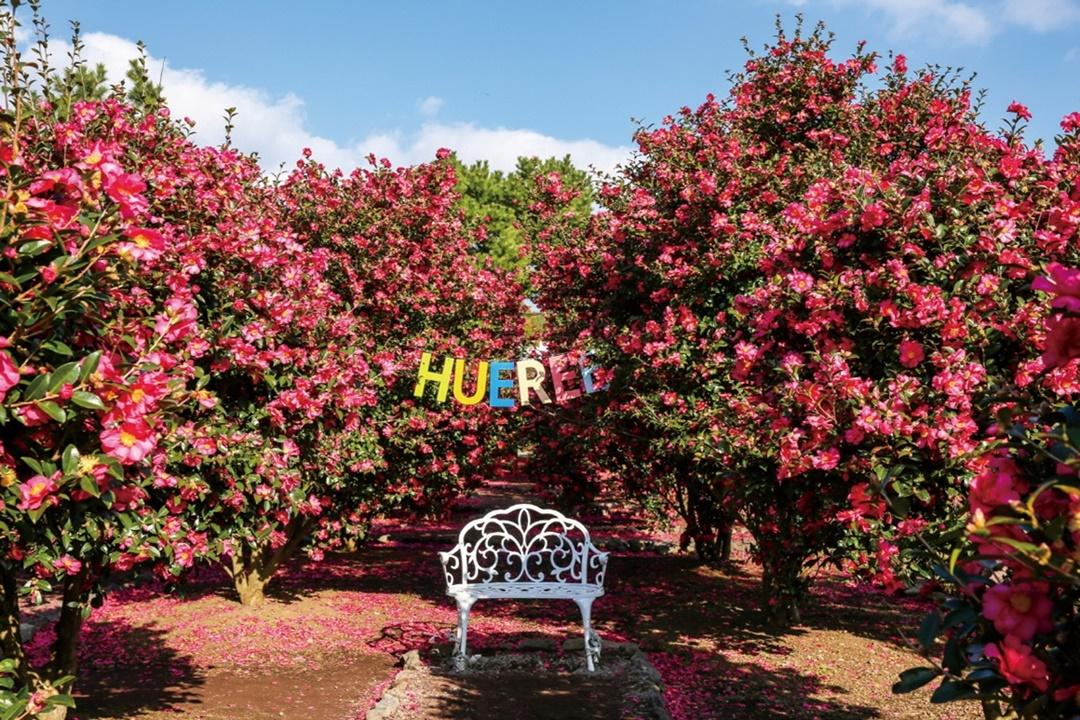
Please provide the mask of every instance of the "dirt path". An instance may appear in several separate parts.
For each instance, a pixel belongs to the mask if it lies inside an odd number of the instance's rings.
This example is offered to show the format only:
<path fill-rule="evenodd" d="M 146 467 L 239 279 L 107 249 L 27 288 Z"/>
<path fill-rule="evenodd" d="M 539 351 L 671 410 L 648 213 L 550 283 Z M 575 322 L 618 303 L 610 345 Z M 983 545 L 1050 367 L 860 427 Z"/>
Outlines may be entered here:
<path fill-rule="evenodd" d="M 458 508 L 451 520 L 419 528 L 379 527 L 378 540 L 354 556 L 333 556 L 320 563 L 297 562 L 278 579 L 267 604 L 254 611 L 234 604 L 221 573 L 207 571 L 192 578 L 179 595 L 149 584 L 117 591 L 86 623 L 76 718 L 157 720 L 179 716 L 212 719 L 359 720 L 395 675 L 394 665 L 409 648 L 427 652 L 442 642 L 456 621 L 453 605 L 442 593 L 443 582 L 435 551 L 450 545 L 462 523 L 489 508 L 529 498 L 527 484 L 498 481 Z M 609 565 L 608 594 L 594 605 L 594 622 L 605 639 L 637 642 L 663 677 L 666 704 L 676 720 L 759 718 L 979 718 L 973 705 L 930 706 L 926 692 L 897 697 L 889 691 L 898 671 L 918 663 L 899 637 L 919 622 L 916 605 L 845 584 L 838 578 L 819 578 L 804 624 L 783 635 L 770 634 L 760 626 L 756 568 L 744 558 L 728 573 L 706 568 L 686 556 L 627 550 L 614 555 Z M 609 683 L 555 674 L 522 673 L 498 678 L 446 677 L 416 704 L 415 720 L 450 718 L 618 718 L 623 697 Z M 579 616 L 572 602 L 481 602 L 472 610 L 470 648 L 481 653 L 505 652 L 525 641 L 558 644 L 580 632 Z M 645 526 L 630 516 L 610 521 L 588 520 L 602 537 L 648 538 Z"/>

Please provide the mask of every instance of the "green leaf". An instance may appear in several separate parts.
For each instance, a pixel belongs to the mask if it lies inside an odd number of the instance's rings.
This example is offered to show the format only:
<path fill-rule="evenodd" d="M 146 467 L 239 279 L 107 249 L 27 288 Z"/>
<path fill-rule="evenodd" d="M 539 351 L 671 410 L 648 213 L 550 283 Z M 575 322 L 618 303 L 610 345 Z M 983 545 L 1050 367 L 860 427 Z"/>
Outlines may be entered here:
<path fill-rule="evenodd" d="M 946 643 L 943 655 L 943 664 L 947 671 L 957 676 L 964 667 L 964 655 L 955 637 L 952 637 Z"/>
<path fill-rule="evenodd" d="M 28 456 L 24 456 L 20 459 L 36 473 L 39 474 L 45 474 L 43 469 L 41 465 L 37 459 Z"/>
<path fill-rule="evenodd" d="M 962 548 L 958 547 L 952 551 L 950 555 L 948 568 L 950 573 L 955 573 L 956 565 L 961 553 Z"/>
<path fill-rule="evenodd" d="M 73 392 L 71 400 L 77 405 L 84 408 L 102 411 L 105 410 L 105 405 L 97 395 L 91 392 L 82 390 L 78 390 Z"/>
<path fill-rule="evenodd" d="M 900 681 L 894 684 L 892 689 L 893 693 L 900 694 L 910 692 L 925 685 L 940 674 L 937 669 L 929 667 L 919 667 L 906 670 L 900 673 Z"/>
<path fill-rule="evenodd" d="M 85 382 L 97 369 L 102 353 L 101 351 L 95 351 L 86 356 L 82 361 L 80 373 L 80 381 Z"/>
<path fill-rule="evenodd" d="M 19 698 L 14 700 L 14 703 L 4 711 L 0 716 L 0 720 L 13 720 L 16 718 L 21 717 L 28 703 L 28 698 Z"/>
<path fill-rule="evenodd" d="M 935 611 L 926 615 L 917 634 L 918 639 L 923 648 L 928 650 L 933 647 L 935 641 L 939 633 L 941 625 L 941 616 Z"/>
<path fill-rule="evenodd" d="M 22 244 L 18 250 L 19 254 L 29 256 L 35 256 L 40 254 L 51 247 L 53 243 L 47 240 L 36 240 Z"/>
<path fill-rule="evenodd" d="M 68 445 L 65 449 L 62 455 L 62 469 L 65 474 L 70 474 L 76 472 L 81 457 L 77 448 L 73 445 Z"/>
<path fill-rule="evenodd" d="M 1074 448 L 1080 449 L 1080 425 L 1069 425 L 1067 428 L 1067 434 L 1069 441 Z"/>
<path fill-rule="evenodd" d="M 59 355 L 69 357 L 73 355 L 73 349 L 65 343 L 58 340 L 52 340 L 42 344 L 42 348 Z"/>
<path fill-rule="evenodd" d="M 54 401 L 40 401 L 35 405 L 44 412 L 51 418 L 59 423 L 64 423 L 67 418 L 66 412 Z"/>
<path fill-rule="evenodd" d="M 945 618 L 942 626 L 947 629 L 960 624 L 975 622 L 978 618 L 978 613 L 969 605 L 963 605 L 948 613 Z"/>
<path fill-rule="evenodd" d="M 95 479 L 92 475 L 82 475 L 79 480 L 79 485 L 81 489 L 95 497 L 100 497 L 100 489 Z"/>
<path fill-rule="evenodd" d="M 948 702 L 965 699 L 971 699 L 977 697 L 978 693 L 968 683 L 961 681 L 944 680 L 941 684 L 934 692 L 931 698 L 930 702 L 935 704 Z"/>
<path fill-rule="evenodd" d="M 70 708 L 75 708 L 75 702 L 72 696 L 67 694 L 58 694 L 51 696 L 47 700 L 48 705 L 58 705 Z"/>
<path fill-rule="evenodd" d="M 49 392 L 57 392 L 63 385 L 74 383 L 79 377 L 79 362 L 70 362 L 62 365 L 55 369 L 51 374 L 51 379 L 49 383 Z"/>
<path fill-rule="evenodd" d="M 28 511 L 28 515 L 32 523 L 36 523 L 40 517 L 44 514 L 48 506 L 46 505 L 42 505 L 37 508 Z"/>
<path fill-rule="evenodd" d="M 38 399 L 44 395 L 50 379 L 49 373 L 37 375 L 30 383 L 26 391 L 24 398 L 30 401 Z"/>

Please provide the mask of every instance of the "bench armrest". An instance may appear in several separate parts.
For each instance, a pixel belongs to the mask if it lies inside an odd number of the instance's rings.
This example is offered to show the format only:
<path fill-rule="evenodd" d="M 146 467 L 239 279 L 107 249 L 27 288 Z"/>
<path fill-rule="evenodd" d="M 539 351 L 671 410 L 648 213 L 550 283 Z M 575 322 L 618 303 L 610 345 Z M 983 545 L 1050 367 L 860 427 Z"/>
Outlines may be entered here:
<path fill-rule="evenodd" d="M 606 551 L 601 551 L 589 542 L 588 566 L 586 570 L 587 577 L 592 577 L 596 585 L 602 586 L 605 578 L 610 552 Z"/>
<path fill-rule="evenodd" d="M 441 551 L 438 553 L 443 570 L 448 589 L 452 585 L 457 584 L 457 579 L 455 575 L 460 576 L 463 583 L 464 581 L 464 568 L 461 567 L 460 545 L 453 547 L 450 551 Z"/>

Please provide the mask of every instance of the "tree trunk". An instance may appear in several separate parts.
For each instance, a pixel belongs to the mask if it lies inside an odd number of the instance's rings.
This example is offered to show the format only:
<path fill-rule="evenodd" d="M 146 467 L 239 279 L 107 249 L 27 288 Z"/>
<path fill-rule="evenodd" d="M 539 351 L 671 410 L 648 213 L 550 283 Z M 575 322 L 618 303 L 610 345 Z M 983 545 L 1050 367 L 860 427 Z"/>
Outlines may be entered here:
<path fill-rule="evenodd" d="M 251 568 L 236 567 L 232 574 L 235 588 L 241 605 L 248 606 L 257 606 L 263 603 L 265 597 L 264 590 L 269 578 L 264 575 L 266 569 L 261 567 Z"/>
<path fill-rule="evenodd" d="M 83 588 L 85 577 L 85 570 L 74 576 L 69 576 L 64 579 L 61 612 L 56 624 L 56 636 L 52 660 L 49 667 L 48 679 L 50 683 L 55 683 L 62 678 L 75 675 L 77 670 L 77 656 L 78 642 L 83 622 L 83 612 L 86 606 L 86 598 Z M 54 685 L 56 690 L 62 693 L 69 693 L 71 682 Z"/>
<path fill-rule="evenodd" d="M 294 555 L 300 546 L 312 524 L 310 519 L 298 517 L 293 519 L 285 529 L 287 539 L 286 543 L 275 550 L 266 545 L 244 545 L 238 554 L 233 555 L 229 563 L 223 565 L 233 582 L 241 605 L 248 606 L 259 606 L 265 599 L 265 589 L 280 566 Z"/>
<path fill-rule="evenodd" d="M 805 581 L 801 574 L 802 562 L 792 562 L 788 559 L 772 567 L 763 567 L 762 584 L 763 601 L 766 609 L 766 622 L 769 629 L 777 632 L 785 630 L 802 621 L 799 601 L 805 591 Z"/>
<path fill-rule="evenodd" d="M 726 565 L 730 563 L 731 559 L 732 550 L 733 528 L 729 526 L 722 530 L 720 537 L 720 563 Z"/>
<path fill-rule="evenodd" d="M 16 666 L 16 684 L 25 684 L 28 679 L 28 663 L 24 652 L 20 629 L 20 621 L 21 617 L 18 599 L 18 588 L 15 575 L 6 567 L 6 563 L 0 566 L 0 624 L 0 651 L 4 658 L 14 659 Z"/>
<path fill-rule="evenodd" d="M 988 699 L 981 700 L 981 705 L 985 720 L 999 720 L 1003 717 L 999 703 L 997 701 Z"/>

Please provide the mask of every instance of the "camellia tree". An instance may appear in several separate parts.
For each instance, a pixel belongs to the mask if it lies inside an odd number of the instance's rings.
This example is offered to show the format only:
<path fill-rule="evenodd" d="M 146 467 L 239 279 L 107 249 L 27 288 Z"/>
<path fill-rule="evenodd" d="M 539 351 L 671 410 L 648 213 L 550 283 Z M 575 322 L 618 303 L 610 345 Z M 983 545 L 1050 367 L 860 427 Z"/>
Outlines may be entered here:
<path fill-rule="evenodd" d="M 143 113 L 119 101 L 61 102 L 52 93 L 66 90 L 47 81 L 33 85 L 15 45 L 16 20 L 13 7 L 3 14 L 4 106 L 0 144 L 0 181 L 5 189 L 0 221 L 4 250 L 0 266 L 0 401 L 0 607 L 0 639 L 9 686 L 0 696 L 6 718 L 43 713 L 59 718 L 68 706 L 80 627 L 91 605 L 101 600 L 104 579 L 113 571 L 127 571 L 143 562 L 165 562 L 189 540 L 190 526 L 167 522 L 168 509 L 150 495 L 165 457 L 164 446 L 179 421 L 176 409 L 194 400 L 188 383 L 199 348 L 194 342 L 192 297 L 198 290 L 159 262 L 177 230 L 174 220 L 150 212 L 151 200 L 161 179 L 140 165 L 163 127 L 172 125 L 165 114 Z M 20 602 L 39 602 L 47 592 L 60 600 L 52 656 L 46 667 L 30 667 L 20 628 Z"/>
<path fill-rule="evenodd" d="M 195 415 L 179 432 L 171 468 L 182 491 L 173 510 L 214 528 L 213 541 L 243 603 L 257 604 L 277 568 L 305 544 L 316 558 L 326 549 L 352 548 L 376 515 L 390 510 L 435 514 L 461 491 L 480 482 L 489 450 L 506 450 L 497 429 L 508 421 L 484 407 L 417 400 L 412 396 L 422 353 L 475 360 L 514 356 L 520 347 L 524 320 L 520 289 L 507 272 L 476 262 L 470 251 L 470 235 L 456 206 L 454 170 L 444 155 L 436 163 L 395 170 L 383 162 L 345 176 L 306 159 L 278 185 L 249 184 L 238 198 L 203 198 L 197 187 L 184 190 L 185 204 L 209 218 L 226 214 L 214 227 L 215 242 L 201 242 L 195 254 L 178 256 L 200 286 L 208 350 L 198 367 L 212 407 Z"/>
<path fill-rule="evenodd" d="M 936 702 L 978 698 L 987 718 L 1072 718 L 1080 714 L 1080 571 L 1080 416 L 1077 412 L 1077 359 L 1080 355 L 1080 271 L 1051 262 L 1048 276 L 1037 278 L 1032 287 L 1052 297 L 1044 335 L 1036 336 L 1028 358 L 1036 377 L 1025 376 L 987 401 L 996 421 L 989 429 L 992 445 L 971 464 L 975 475 L 967 494 L 966 527 L 950 553 L 941 555 L 931 587 L 940 603 L 923 621 L 918 634 L 923 652 L 934 664 L 905 670 L 893 690 L 905 693 L 940 678 L 931 699 Z M 1080 173 L 1076 171 L 1080 148 L 1080 114 L 1072 114 L 1063 124 L 1068 134 L 1060 139 L 1055 160 L 1069 171 L 1072 189 L 1059 195 L 1058 217 L 1072 223 L 1071 239 L 1075 241 L 1080 220 Z"/>
<path fill-rule="evenodd" d="M 573 344 L 614 374 L 601 418 L 617 451 L 603 457 L 669 479 L 656 491 L 682 513 L 701 542 L 712 542 L 736 516 L 752 533 L 772 617 L 779 625 L 796 619 L 808 565 L 828 559 L 871 566 L 882 583 L 899 588 L 898 570 L 915 569 L 907 541 L 917 532 L 931 534 L 962 509 L 966 461 L 978 444 L 975 400 L 996 385 L 1011 381 L 1041 315 L 1028 284 L 1038 263 L 1072 255 L 1073 220 L 1055 209 L 1072 181 L 1039 151 L 1022 143 L 1023 105 L 1009 106 L 1014 119 L 1001 134 L 978 124 L 968 85 L 932 70 L 911 74 L 902 55 L 868 88 L 878 58 L 861 50 L 842 62 L 829 58 L 830 40 L 820 29 L 784 35 L 736 76 L 727 102 L 712 98 L 637 134 L 640 155 L 625 168 L 623 181 L 600 189 L 601 212 L 584 233 L 561 221 L 560 198 L 548 194 L 550 226 L 537 235 L 538 303 L 546 310 L 551 343 Z"/>

